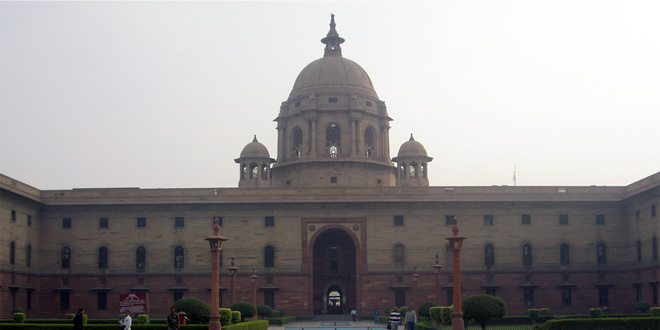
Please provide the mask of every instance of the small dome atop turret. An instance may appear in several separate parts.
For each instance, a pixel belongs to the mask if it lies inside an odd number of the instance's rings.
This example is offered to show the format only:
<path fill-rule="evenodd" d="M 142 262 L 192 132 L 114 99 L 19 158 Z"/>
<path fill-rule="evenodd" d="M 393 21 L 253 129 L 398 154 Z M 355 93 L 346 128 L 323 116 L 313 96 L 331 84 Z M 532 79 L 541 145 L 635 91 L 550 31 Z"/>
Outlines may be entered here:
<path fill-rule="evenodd" d="M 256 135 L 254 135 L 253 141 L 246 145 L 243 149 L 240 155 L 240 158 L 270 158 L 269 152 L 265 146 L 257 140 Z"/>
<path fill-rule="evenodd" d="M 411 134 L 410 139 L 401 145 L 397 156 L 398 158 L 405 157 L 420 157 L 418 156 L 428 157 L 427 152 L 424 147 L 420 142 L 414 140 L 413 134 Z"/>

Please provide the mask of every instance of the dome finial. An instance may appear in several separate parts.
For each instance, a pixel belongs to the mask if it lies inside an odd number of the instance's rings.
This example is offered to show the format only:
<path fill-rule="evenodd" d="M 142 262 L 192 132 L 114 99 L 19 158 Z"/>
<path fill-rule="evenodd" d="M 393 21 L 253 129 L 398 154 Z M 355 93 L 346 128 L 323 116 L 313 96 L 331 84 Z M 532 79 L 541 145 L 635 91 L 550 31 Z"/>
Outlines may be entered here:
<path fill-rule="evenodd" d="M 415 141 L 414 136 L 413 138 L 413 134 L 412 132 L 409 140 L 410 141 Z"/>
<path fill-rule="evenodd" d="M 321 40 L 322 43 L 326 44 L 325 50 L 323 56 L 336 55 L 342 56 L 340 44 L 344 42 L 345 40 L 339 36 L 335 28 L 336 26 L 334 18 L 334 14 L 331 15 L 330 29 L 326 37 Z"/>
<path fill-rule="evenodd" d="M 256 139 L 256 134 L 255 134 L 252 142 L 258 142 L 257 137 Z"/>

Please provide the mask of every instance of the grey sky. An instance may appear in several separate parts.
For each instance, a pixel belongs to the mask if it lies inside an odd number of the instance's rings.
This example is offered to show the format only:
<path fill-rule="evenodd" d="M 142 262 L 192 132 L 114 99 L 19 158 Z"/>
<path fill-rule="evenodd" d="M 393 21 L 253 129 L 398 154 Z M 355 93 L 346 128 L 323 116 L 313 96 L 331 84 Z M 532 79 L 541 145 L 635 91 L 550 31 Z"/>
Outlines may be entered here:
<path fill-rule="evenodd" d="M 330 13 L 336 14 L 337 30 L 346 41 L 342 46 L 344 56 L 357 62 L 368 72 L 381 99 L 386 102 L 392 119 L 390 137 L 393 157 L 412 132 L 434 159 L 429 165 L 430 185 L 512 185 L 513 167 L 517 167 L 518 185 L 626 185 L 660 171 L 660 42 L 659 1 L 441 1 L 433 2 L 73 2 L 0 2 L 0 172 L 41 189 L 63 189 L 75 187 L 236 187 L 239 167 L 233 161 L 255 133 L 275 158 L 277 134 L 274 121 L 282 101 L 286 100 L 297 74 L 310 62 L 323 56 L 322 38 L 327 33 Z"/>

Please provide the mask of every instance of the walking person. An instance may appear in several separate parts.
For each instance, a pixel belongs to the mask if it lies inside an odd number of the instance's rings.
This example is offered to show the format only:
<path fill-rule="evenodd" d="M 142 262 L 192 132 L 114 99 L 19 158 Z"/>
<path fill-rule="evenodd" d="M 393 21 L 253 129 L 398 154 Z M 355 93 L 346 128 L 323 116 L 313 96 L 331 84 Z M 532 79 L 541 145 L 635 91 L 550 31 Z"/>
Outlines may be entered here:
<path fill-rule="evenodd" d="M 379 311 L 376 307 L 374 310 L 375 325 L 376 324 L 380 323 L 379 322 Z"/>
<path fill-rule="evenodd" d="M 179 329 L 179 323 L 178 316 L 175 312 L 175 307 L 173 306 L 171 307 L 170 308 L 170 314 L 167 316 L 167 320 L 168 330 L 175 330 Z"/>
<path fill-rule="evenodd" d="M 401 319 L 400 314 L 397 307 L 395 305 L 390 314 L 389 322 L 392 330 L 397 330 Z"/>
<path fill-rule="evenodd" d="M 408 330 L 414 330 L 415 326 L 415 324 L 417 321 L 417 314 L 413 307 L 411 306 L 405 315 L 405 321 L 407 325 Z"/>
<path fill-rule="evenodd" d="M 122 325 L 122 330 L 131 330 L 132 320 L 129 311 L 125 311 L 125 315 L 123 319 L 118 322 Z"/>
<path fill-rule="evenodd" d="M 357 310 L 353 309 L 351 310 L 351 314 L 353 322 L 356 322 L 356 311 Z"/>
<path fill-rule="evenodd" d="M 85 313 L 84 309 L 82 308 L 81 307 L 78 311 L 78 312 L 74 318 L 73 319 L 73 329 L 76 330 L 84 330 L 83 320 L 84 322 L 83 316 Z"/>

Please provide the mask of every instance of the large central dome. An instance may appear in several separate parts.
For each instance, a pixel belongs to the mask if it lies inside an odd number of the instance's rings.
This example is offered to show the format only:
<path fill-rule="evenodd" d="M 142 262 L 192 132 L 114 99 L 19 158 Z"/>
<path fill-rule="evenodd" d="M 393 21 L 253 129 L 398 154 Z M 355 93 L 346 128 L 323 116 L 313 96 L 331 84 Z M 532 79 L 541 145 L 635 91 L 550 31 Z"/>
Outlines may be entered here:
<path fill-rule="evenodd" d="M 348 92 L 361 94 L 369 97 L 378 98 L 372 83 L 365 70 L 356 63 L 342 56 L 341 45 L 344 41 L 338 34 L 335 28 L 334 16 L 333 14 L 330 25 L 331 28 L 326 37 L 320 41 L 326 45 L 324 52 L 324 57 L 314 61 L 308 65 L 301 71 L 296 80 L 289 96 L 289 100 L 293 100 L 301 96 L 316 93 L 330 92 L 337 93 Z"/>
<path fill-rule="evenodd" d="M 325 55 L 327 56 L 314 61 L 305 67 L 298 76 L 289 97 L 290 100 L 306 94 L 328 91 L 337 92 L 355 92 L 373 97 L 378 98 L 370 78 L 364 69 L 354 62 L 339 55 Z"/>

